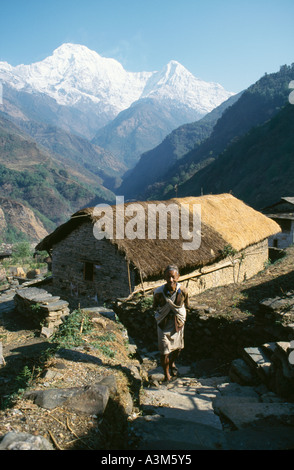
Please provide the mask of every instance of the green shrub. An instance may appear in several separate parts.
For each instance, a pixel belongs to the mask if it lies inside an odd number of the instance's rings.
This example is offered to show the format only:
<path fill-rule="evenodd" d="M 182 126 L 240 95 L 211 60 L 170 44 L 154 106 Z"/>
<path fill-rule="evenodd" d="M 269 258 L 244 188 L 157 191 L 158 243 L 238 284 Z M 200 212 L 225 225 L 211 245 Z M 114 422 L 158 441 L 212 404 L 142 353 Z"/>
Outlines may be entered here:
<path fill-rule="evenodd" d="M 93 329 L 93 325 L 88 314 L 84 313 L 81 309 L 77 309 L 70 314 L 65 321 L 58 329 L 52 338 L 52 342 L 57 343 L 61 347 L 76 347 L 82 345 L 84 342 L 83 335 L 90 333 Z"/>

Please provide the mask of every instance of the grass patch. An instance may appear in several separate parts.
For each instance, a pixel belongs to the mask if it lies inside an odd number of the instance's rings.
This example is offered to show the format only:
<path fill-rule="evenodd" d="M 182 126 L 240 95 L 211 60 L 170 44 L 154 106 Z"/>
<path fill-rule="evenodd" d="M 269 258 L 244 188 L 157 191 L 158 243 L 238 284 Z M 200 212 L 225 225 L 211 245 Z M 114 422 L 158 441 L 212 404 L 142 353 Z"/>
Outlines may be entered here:
<path fill-rule="evenodd" d="M 57 344 L 57 347 L 67 347 L 65 348 L 77 347 L 85 343 L 84 337 L 83 336 L 90 333 L 93 329 L 93 325 L 88 314 L 84 313 L 81 309 L 77 309 L 70 314 L 65 321 L 61 324 L 56 332 L 52 337 L 51 341 Z"/>
<path fill-rule="evenodd" d="M 27 365 L 26 365 L 15 378 L 14 391 L 10 394 L 3 397 L 1 405 L 1 409 L 5 409 L 13 406 L 16 401 L 22 397 L 25 392 L 27 388 L 31 387 L 36 377 L 40 375 L 42 368 L 33 366 L 31 370 Z"/>
<path fill-rule="evenodd" d="M 93 323 L 89 314 L 84 312 L 82 309 L 77 309 L 70 314 L 64 322 L 58 329 L 51 339 L 51 342 L 55 343 L 58 350 L 60 347 L 72 348 L 84 345 L 89 345 L 101 351 L 105 356 L 114 357 L 116 353 L 105 343 L 113 342 L 116 340 L 114 333 L 108 333 L 101 335 L 97 335 Z"/>

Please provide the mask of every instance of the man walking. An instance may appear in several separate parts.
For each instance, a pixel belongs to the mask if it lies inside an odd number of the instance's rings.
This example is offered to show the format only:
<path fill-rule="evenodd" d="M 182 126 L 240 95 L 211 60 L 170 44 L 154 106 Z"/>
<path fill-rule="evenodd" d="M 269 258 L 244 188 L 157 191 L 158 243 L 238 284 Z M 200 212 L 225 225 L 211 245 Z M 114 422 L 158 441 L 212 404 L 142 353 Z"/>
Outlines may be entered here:
<path fill-rule="evenodd" d="M 175 362 L 184 346 L 184 327 L 186 319 L 186 309 L 188 306 L 188 294 L 187 289 L 183 287 L 178 283 L 179 277 L 179 270 L 177 266 L 173 265 L 168 265 L 164 273 L 165 284 L 155 289 L 154 294 L 153 308 L 156 310 L 155 317 L 157 323 L 158 341 L 159 350 L 161 355 L 161 363 L 165 377 L 165 381 L 170 381 L 172 377 L 177 375 L 177 368 Z"/>

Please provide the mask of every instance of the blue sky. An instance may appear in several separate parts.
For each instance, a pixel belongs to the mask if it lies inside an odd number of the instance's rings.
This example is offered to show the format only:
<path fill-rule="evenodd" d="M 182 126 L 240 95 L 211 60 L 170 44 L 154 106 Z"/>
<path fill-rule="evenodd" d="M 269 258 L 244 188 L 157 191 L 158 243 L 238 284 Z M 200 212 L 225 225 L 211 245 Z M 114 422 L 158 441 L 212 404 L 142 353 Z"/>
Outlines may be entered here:
<path fill-rule="evenodd" d="M 238 92 L 255 82 L 264 74 L 278 71 L 281 65 L 294 63 L 294 0 L 288 0 L 176 0 L 0 0 L 0 61 L 6 61 L 13 65 L 33 63 L 44 59 L 63 43 L 70 42 L 84 45 L 106 57 L 112 57 L 120 61 L 126 70 L 134 72 L 160 70 L 171 60 L 177 60 L 197 77 L 207 81 L 218 82 L 230 91 Z"/>

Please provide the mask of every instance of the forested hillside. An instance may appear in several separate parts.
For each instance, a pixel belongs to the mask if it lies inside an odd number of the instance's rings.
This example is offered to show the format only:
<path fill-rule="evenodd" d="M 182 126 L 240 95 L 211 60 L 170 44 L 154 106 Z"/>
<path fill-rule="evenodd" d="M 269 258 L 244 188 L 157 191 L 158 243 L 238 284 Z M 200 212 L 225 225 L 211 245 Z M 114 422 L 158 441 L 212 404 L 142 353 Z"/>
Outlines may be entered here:
<path fill-rule="evenodd" d="M 79 167 L 72 162 L 60 162 L 48 151 L 39 147 L 30 137 L 8 120 L 0 118 L 0 196 L 9 197 L 12 201 L 16 201 L 29 206 L 43 223 L 45 228 L 49 231 L 69 217 L 72 213 L 86 205 L 90 205 L 115 200 L 112 192 L 104 188 L 100 183 L 96 182 L 91 173 L 87 176 L 86 172 L 79 173 Z M 9 238 L 13 232 L 13 227 L 10 227 Z M 6 238 L 4 233 L 2 237 Z"/>
<path fill-rule="evenodd" d="M 204 117 L 198 121 L 182 125 L 171 132 L 163 141 L 163 142 L 153 149 L 143 154 L 134 169 L 130 170 L 123 178 L 123 181 L 118 191 L 128 198 L 136 197 L 139 198 L 145 196 L 147 187 L 157 181 L 179 160 L 187 153 L 191 150 L 198 147 L 211 133 L 215 124 L 225 110 L 239 99 L 241 95 L 241 93 L 231 97 Z"/>
<path fill-rule="evenodd" d="M 283 196 L 294 196 L 294 105 L 287 104 L 277 115 L 263 125 L 254 128 L 245 136 L 237 142 L 233 144 L 210 165 L 200 171 L 192 178 L 179 188 L 179 196 L 187 196 L 193 194 L 199 194 L 202 190 L 205 194 L 214 193 L 232 192 L 235 196 L 245 201 L 253 207 L 260 210 L 266 206 L 276 202 Z"/>
<path fill-rule="evenodd" d="M 289 91 L 289 84 L 294 76 L 294 63 L 290 66 L 285 66 L 281 67 L 279 72 L 272 74 L 265 75 L 253 85 L 248 88 L 242 95 L 238 101 L 226 110 L 216 124 L 210 136 L 199 146 L 188 153 L 168 171 L 166 172 L 165 176 L 158 180 L 156 185 L 149 189 L 148 194 L 149 198 L 163 198 L 176 195 L 174 189 L 175 185 L 179 194 L 184 193 L 180 186 L 190 179 L 199 171 L 213 163 L 218 156 L 252 129 L 256 126 L 262 125 L 276 115 L 288 101 Z M 189 195 L 200 195 L 199 188 L 193 189 L 192 182 L 189 186 L 190 191 L 194 192 Z M 204 187 L 206 186 L 204 178 L 202 179 Z"/>

